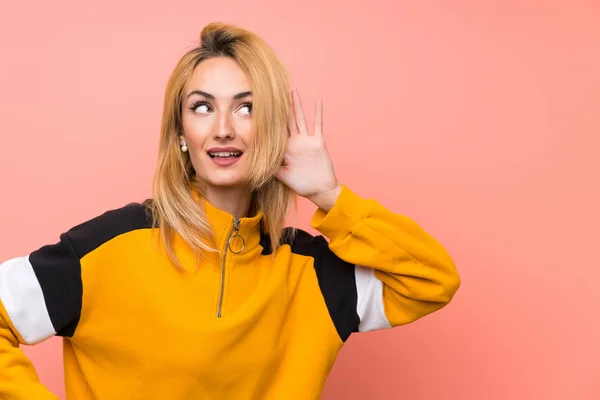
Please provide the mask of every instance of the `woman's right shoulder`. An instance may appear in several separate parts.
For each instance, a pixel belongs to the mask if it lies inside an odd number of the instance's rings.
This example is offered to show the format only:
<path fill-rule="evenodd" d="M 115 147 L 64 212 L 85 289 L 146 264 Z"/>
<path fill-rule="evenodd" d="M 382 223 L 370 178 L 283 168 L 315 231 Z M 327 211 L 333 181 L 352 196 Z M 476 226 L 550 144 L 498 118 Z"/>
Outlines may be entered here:
<path fill-rule="evenodd" d="M 75 226 L 64 232 L 61 239 L 68 239 L 76 249 L 78 254 L 85 254 L 118 236 L 123 235 L 136 230 L 152 228 L 153 224 L 152 207 L 152 200 L 149 199 L 142 202 L 131 202 L 121 207 L 109 209 L 90 219 Z"/>
<path fill-rule="evenodd" d="M 152 201 L 145 201 L 141 203 L 132 203 L 102 212 L 62 233 L 58 242 L 42 246 L 25 256 L 15 257 L 0 264 L 0 295 L 0 303 L 6 309 L 6 313 L 0 315 L 0 319 L 9 317 L 23 339 L 23 343 L 33 344 L 54 335 L 73 336 L 82 311 L 83 281 L 82 258 L 94 259 L 92 253 L 118 236 L 127 234 L 137 230 L 152 228 Z M 96 258 L 103 266 L 107 266 L 106 252 L 100 258 Z M 120 257 L 118 252 L 109 253 L 109 257 Z M 93 260 L 87 266 L 94 264 Z"/>

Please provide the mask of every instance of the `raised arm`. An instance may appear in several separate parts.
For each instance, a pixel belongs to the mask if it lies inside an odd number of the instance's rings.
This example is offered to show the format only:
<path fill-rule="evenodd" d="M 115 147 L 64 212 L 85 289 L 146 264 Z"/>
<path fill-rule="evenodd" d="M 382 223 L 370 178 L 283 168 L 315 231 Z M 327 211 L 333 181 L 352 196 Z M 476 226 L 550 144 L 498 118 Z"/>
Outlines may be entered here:
<path fill-rule="evenodd" d="M 328 263 L 318 262 L 318 269 L 354 267 L 354 282 L 346 283 L 346 288 L 340 287 L 337 296 L 344 296 L 349 301 L 354 301 L 359 320 L 358 331 L 364 331 L 387 328 L 409 323 L 437 310 L 449 303 L 460 285 L 459 275 L 451 257 L 441 244 L 410 218 L 391 212 L 376 201 L 363 199 L 343 185 L 332 200 L 321 199 L 324 205 L 315 212 L 311 225 L 330 240 L 328 248 L 323 250 L 319 256 Z M 327 251 L 333 252 L 336 257 L 328 256 Z"/>

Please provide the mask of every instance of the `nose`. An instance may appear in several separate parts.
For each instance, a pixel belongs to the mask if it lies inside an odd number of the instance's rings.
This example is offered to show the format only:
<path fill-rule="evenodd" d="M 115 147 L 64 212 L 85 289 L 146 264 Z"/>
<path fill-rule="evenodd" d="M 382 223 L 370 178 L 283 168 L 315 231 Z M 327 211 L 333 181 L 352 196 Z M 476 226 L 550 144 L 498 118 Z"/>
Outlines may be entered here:
<path fill-rule="evenodd" d="M 218 114 L 215 128 L 213 134 L 214 139 L 219 140 L 232 140 L 235 136 L 234 129 L 230 119 L 230 115 L 227 112 Z"/>

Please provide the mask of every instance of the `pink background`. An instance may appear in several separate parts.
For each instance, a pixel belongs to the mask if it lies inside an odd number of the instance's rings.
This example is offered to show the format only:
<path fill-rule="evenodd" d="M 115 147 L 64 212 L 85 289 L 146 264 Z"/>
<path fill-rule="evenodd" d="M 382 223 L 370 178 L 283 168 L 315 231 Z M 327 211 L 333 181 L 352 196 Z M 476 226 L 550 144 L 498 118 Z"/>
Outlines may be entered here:
<path fill-rule="evenodd" d="M 353 336 L 343 350 L 325 388 L 323 399 L 600 399 L 600 232 L 600 4 L 596 1 L 299 1 L 107 1 L 92 6 L 84 2 L 4 2 L 0 18 L 0 222 L 0 259 L 4 260 L 57 240 L 60 232 L 109 208 L 147 197 L 155 164 L 163 89 L 176 60 L 195 43 L 201 28 L 212 20 L 237 23 L 267 38 L 290 67 L 307 109 L 311 111 L 317 96 L 324 97 L 325 135 L 340 178 L 358 193 L 378 199 L 391 208 L 416 219 L 448 248 L 459 268 L 464 282 L 454 301 L 442 311 L 403 328 Z M 32 358 L 43 381 L 57 394 L 64 395 L 60 340 L 54 339 L 24 350 Z M 303 202 L 297 224 L 306 229 L 313 207 Z"/>

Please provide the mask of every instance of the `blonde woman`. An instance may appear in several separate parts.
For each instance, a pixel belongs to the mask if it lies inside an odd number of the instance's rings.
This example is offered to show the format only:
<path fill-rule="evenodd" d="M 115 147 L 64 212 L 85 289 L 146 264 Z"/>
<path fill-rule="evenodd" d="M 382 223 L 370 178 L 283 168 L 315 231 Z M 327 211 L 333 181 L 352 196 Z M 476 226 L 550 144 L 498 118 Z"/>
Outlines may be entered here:
<path fill-rule="evenodd" d="M 0 398 L 20 400 L 57 399 L 39 381 L 30 362 L 19 349 L 19 344 L 34 344 L 56 335 L 64 337 L 64 357 L 67 397 L 75 400 L 162 399 L 318 399 L 340 348 L 353 332 L 388 328 L 410 323 L 447 305 L 460 285 L 452 258 L 436 240 L 408 217 L 391 212 L 375 200 L 364 199 L 338 181 L 324 142 L 321 103 L 317 103 L 314 128 L 307 126 L 297 90 L 290 93 L 287 70 L 270 48 L 258 36 L 235 26 L 214 23 L 202 29 L 200 46 L 186 53 L 176 66 L 166 90 L 158 163 L 151 200 L 111 210 L 62 234 L 58 243 L 41 248 L 24 257 L 13 258 L 0 265 Z M 311 200 L 317 208 L 311 223 L 322 235 L 315 236 L 283 226 L 296 194 Z"/>

